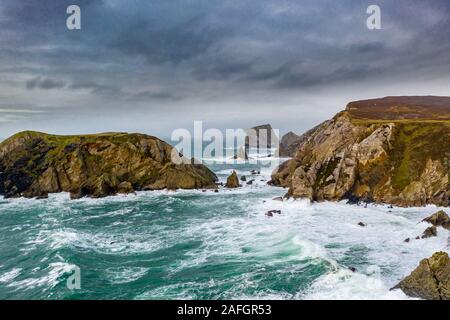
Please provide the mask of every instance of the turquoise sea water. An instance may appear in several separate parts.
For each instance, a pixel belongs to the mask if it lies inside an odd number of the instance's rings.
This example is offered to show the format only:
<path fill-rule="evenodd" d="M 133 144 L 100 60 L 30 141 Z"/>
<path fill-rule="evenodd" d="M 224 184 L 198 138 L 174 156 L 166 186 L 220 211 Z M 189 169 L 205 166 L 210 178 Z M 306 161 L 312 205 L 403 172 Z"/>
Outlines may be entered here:
<path fill-rule="evenodd" d="M 322 299 L 407 298 L 399 291 L 388 291 L 401 277 L 409 273 L 421 259 L 430 255 L 437 250 L 447 250 L 447 233 L 440 229 L 438 237 L 404 243 L 403 239 L 420 234 L 428 226 L 418 221 L 438 208 L 390 209 L 386 206 L 371 206 L 367 208 L 341 203 L 311 204 L 303 200 L 279 202 L 271 198 L 285 194 L 285 189 L 266 186 L 270 170 L 263 168 L 261 174 L 254 176 L 255 183 L 236 190 L 221 189 L 218 194 L 210 191 L 144 192 L 133 195 L 71 201 L 67 194 L 52 195 L 46 200 L 14 199 L 0 199 L 0 299 L 247 299 Z M 223 182 L 232 168 L 249 179 L 251 170 L 259 165 L 224 165 L 210 165 Z M 81 290 L 68 290 L 67 281 L 75 266 L 79 267 L 81 274 Z M 264 214 L 270 209 L 279 209 L 282 213 L 269 218 Z M 357 225 L 361 220 L 368 225 L 364 228 Z M 349 267 L 357 268 L 356 272 L 349 271 Z"/>

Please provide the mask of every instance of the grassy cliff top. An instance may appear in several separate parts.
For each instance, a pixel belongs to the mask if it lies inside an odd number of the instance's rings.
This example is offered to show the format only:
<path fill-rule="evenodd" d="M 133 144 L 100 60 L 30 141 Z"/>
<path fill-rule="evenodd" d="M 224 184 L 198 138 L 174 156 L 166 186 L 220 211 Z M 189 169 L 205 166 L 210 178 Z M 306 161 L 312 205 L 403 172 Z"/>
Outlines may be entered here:
<path fill-rule="evenodd" d="M 413 121 L 450 121 L 450 97 L 428 96 L 397 96 L 393 97 L 388 97 L 377 99 L 364 100 L 351 102 L 347 105 L 346 111 L 353 120 L 369 120 L 374 122 L 395 121 L 404 121 L 408 122 Z"/>
<path fill-rule="evenodd" d="M 159 140 L 159 139 L 155 137 L 142 134 L 135 133 L 117 132 L 108 132 L 92 134 L 70 135 L 57 135 L 49 134 L 41 132 L 33 131 L 23 131 L 13 135 L 0 143 L 0 148 L 5 145 L 12 141 L 19 139 L 30 139 L 39 138 L 47 142 L 50 142 L 58 144 L 65 144 L 81 142 L 93 142 L 101 140 L 104 141 L 108 141 L 117 143 L 130 141 L 131 142 L 139 139 L 146 138 L 150 139 Z"/>

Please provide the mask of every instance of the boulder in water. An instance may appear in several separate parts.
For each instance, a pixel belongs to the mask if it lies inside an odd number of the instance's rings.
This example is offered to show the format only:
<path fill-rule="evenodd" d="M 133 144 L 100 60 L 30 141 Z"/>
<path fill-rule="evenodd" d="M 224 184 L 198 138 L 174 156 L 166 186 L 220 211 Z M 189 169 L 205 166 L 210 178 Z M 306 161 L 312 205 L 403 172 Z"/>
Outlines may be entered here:
<path fill-rule="evenodd" d="M 236 171 L 233 170 L 232 174 L 227 178 L 227 181 L 225 187 L 230 188 L 236 188 L 240 187 L 238 175 L 237 175 Z"/>
<path fill-rule="evenodd" d="M 423 233 L 421 238 L 423 239 L 437 236 L 437 228 L 434 226 L 427 228 Z"/>
<path fill-rule="evenodd" d="M 450 218 L 447 214 L 447 213 L 442 210 L 441 210 L 422 220 L 423 222 L 427 222 L 431 224 L 436 227 L 441 226 L 448 230 L 450 230 Z"/>
<path fill-rule="evenodd" d="M 413 272 L 394 287 L 393 289 L 400 289 L 408 296 L 420 298 L 428 300 L 450 300 L 450 259 L 447 252 L 435 252 L 432 257 L 422 260 L 419 265 Z"/>

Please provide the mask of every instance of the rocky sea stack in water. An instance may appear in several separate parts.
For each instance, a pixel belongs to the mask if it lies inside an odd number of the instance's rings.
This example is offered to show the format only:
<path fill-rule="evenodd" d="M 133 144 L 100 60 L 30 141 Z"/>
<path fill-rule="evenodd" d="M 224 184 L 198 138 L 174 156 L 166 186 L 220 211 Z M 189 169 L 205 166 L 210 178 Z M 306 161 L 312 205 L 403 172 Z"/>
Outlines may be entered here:
<path fill-rule="evenodd" d="M 115 194 L 119 192 L 128 193 L 140 190 L 216 188 L 215 182 L 217 178 L 208 168 L 202 165 L 186 164 L 176 164 L 171 161 L 174 148 L 160 139 L 142 134 L 108 133 L 89 135 L 65 136 L 59 136 L 36 132 L 27 131 L 14 135 L 0 144 L 0 195 L 7 197 L 46 197 L 49 193 L 70 192 L 73 199 L 85 196 L 102 197 Z"/>
<path fill-rule="evenodd" d="M 297 198 L 304 197 L 319 201 L 349 199 L 353 201 L 361 201 L 389 203 L 401 206 L 419 206 L 430 204 L 449 206 L 450 138 L 450 97 L 427 97 L 393 97 L 353 102 L 348 105 L 345 111 L 338 113 L 333 119 L 326 121 L 303 135 L 294 158 L 282 164 L 272 176 L 272 184 L 289 187 L 289 195 Z"/>

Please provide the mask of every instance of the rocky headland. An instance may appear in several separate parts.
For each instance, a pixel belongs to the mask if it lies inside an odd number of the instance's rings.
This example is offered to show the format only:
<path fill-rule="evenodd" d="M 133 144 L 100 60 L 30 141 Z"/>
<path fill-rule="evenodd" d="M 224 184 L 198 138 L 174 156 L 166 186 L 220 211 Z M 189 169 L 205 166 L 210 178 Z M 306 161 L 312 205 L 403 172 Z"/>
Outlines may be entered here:
<path fill-rule="evenodd" d="M 216 188 L 217 176 L 202 164 L 177 164 L 172 161 L 172 153 L 177 151 L 171 146 L 158 138 L 142 134 L 114 133 L 107 133 L 88 135 L 64 136 L 51 135 L 38 132 L 26 131 L 14 135 L 0 144 L 0 195 L 7 197 L 47 197 L 48 193 L 70 192 L 72 199 L 86 196 L 95 197 L 103 197 L 120 193 L 129 193 L 141 190 Z"/>
<path fill-rule="evenodd" d="M 283 163 L 272 175 L 272 184 L 289 188 L 288 195 L 295 198 L 308 198 L 315 201 L 348 199 L 356 202 L 361 201 L 393 204 L 399 206 L 421 206 L 429 204 L 448 206 L 450 202 L 449 178 L 450 166 L 450 97 L 391 97 L 353 102 L 349 103 L 346 109 L 301 136 L 293 159 Z"/>

